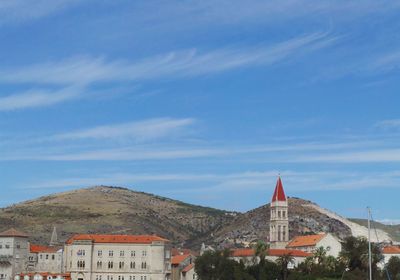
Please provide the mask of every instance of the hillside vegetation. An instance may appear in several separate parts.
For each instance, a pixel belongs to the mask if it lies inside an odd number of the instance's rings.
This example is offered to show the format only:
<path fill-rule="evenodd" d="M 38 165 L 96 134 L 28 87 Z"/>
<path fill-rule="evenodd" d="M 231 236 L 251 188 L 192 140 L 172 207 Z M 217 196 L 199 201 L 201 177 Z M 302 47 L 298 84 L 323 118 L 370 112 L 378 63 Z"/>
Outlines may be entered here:
<path fill-rule="evenodd" d="M 245 213 L 230 212 L 207 207 L 198 206 L 146 193 L 133 191 L 125 188 L 99 186 L 55 194 L 24 202 L 0 209 L 0 230 L 4 230 L 14 227 L 31 235 L 31 241 L 45 244 L 49 242 L 53 226 L 57 227 L 59 240 L 63 242 L 75 233 L 151 234 L 156 234 L 169 239 L 175 246 L 184 246 L 198 250 L 202 242 L 219 247 L 245 246 L 256 240 L 268 240 L 269 232 L 269 204 L 260 207 Z M 330 232 L 340 238 L 353 234 L 345 218 L 339 219 L 329 216 L 312 202 L 296 198 L 289 198 L 290 237 L 300 234 L 305 234 L 323 232 Z M 384 231 L 388 230 L 393 237 L 399 237 L 399 232 L 385 226 Z"/>

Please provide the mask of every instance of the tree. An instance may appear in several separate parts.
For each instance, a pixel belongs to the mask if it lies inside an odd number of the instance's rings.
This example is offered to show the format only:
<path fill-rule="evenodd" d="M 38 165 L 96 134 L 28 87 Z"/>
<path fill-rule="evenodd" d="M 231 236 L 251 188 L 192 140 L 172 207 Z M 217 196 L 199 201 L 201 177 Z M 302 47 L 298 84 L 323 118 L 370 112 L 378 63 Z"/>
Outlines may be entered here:
<path fill-rule="evenodd" d="M 343 263 L 349 268 L 350 272 L 349 275 L 353 271 L 357 270 L 357 274 L 363 273 L 368 276 L 369 265 L 368 262 L 368 240 L 363 237 L 355 237 L 351 236 L 347 237 L 342 245 L 342 250 L 340 254 L 340 258 Z M 378 270 L 377 264 L 383 260 L 383 256 L 378 246 L 372 243 L 372 266 L 373 274 L 377 276 Z"/>
<path fill-rule="evenodd" d="M 391 257 L 385 267 L 388 272 L 390 275 L 391 279 L 399 279 L 400 277 L 400 258 L 395 256 Z"/>
<path fill-rule="evenodd" d="M 245 267 L 243 263 L 239 263 L 231 259 L 230 258 L 230 253 L 229 249 L 224 251 L 206 252 L 201 256 L 196 259 L 195 264 L 195 271 L 198 276 L 200 280 L 255 280 L 246 271 Z"/>
<path fill-rule="evenodd" d="M 319 265 L 323 264 L 326 258 L 327 252 L 325 248 L 321 246 L 315 249 L 314 248 L 313 255 L 315 260 L 318 265 Z"/>
<path fill-rule="evenodd" d="M 288 271 L 289 273 L 288 266 L 289 264 L 293 264 L 294 262 L 294 257 L 289 254 L 284 254 L 277 259 L 277 263 L 280 268 L 281 271 L 281 275 L 283 280 L 287 280 L 288 278 Z"/>
<path fill-rule="evenodd" d="M 265 259 L 266 257 L 267 251 L 269 248 L 269 246 L 263 241 L 258 241 L 254 247 L 255 253 L 255 255 L 256 259 L 258 258 L 259 261 L 257 262 L 257 259 L 256 261 L 256 263 L 259 263 L 261 264 L 261 266 L 265 263 Z"/>

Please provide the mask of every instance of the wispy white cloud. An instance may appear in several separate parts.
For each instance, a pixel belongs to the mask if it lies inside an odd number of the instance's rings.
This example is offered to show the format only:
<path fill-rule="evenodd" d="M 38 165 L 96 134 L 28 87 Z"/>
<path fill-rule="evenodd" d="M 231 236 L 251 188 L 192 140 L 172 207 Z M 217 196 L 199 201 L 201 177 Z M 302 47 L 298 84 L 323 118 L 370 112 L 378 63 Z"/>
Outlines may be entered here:
<path fill-rule="evenodd" d="M 123 81 L 135 81 L 160 78 L 179 78 L 191 76 L 196 76 L 225 71 L 247 66 L 270 65 L 286 60 L 294 56 L 303 54 L 328 46 L 320 43 L 326 42 L 333 43 L 335 39 L 322 33 L 314 33 L 294 38 L 277 44 L 260 45 L 255 47 L 226 48 L 202 52 L 195 50 L 179 51 L 147 58 L 135 62 L 119 61 L 108 61 L 104 58 L 81 57 L 68 59 L 64 61 L 27 66 L 20 69 L 9 69 L 0 71 L 0 81 L 12 83 L 52 84 L 63 85 L 80 85 L 98 82 Z"/>
<path fill-rule="evenodd" d="M 100 150 L 96 150 L 65 153 L 47 153 L 44 151 L 40 151 L 37 153 L 29 153 L 25 152 L 2 157 L 0 160 L 26 160 L 61 161 L 125 161 L 148 160 L 164 160 L 177 159 L 198 158 L 213 157 L 220 156 L 227 153 L 227 151 L 218 149 L 186 148 L 170 148 L 158 149 L 149 147 L 137 148 L 106 149 Z"/>
<path fill-rule="evenodd" d="M 253 171 L 233 173 L 145 173 L 138 174 L 130 173 L 105 173 L 99 176 L 87 177 L 79 177 L 61 178 L 53 180 L 32 182 L 28 185 L 21 185 L 20 188 L 37 189 L 55 189 L 70 187 L 78 188 L 98 185 L 119 186 L 135 186 L 148 185 L 155 182 L 163 182 L 168 185 L 168 193 L 182 194 L 187 193 L 195 194 L 207 192 L 211 192 L 219 195 L 228 191 L 237 193 L 251 191 L 265 191 L 269 189 L 272 192 L 278 174 L 278 170 L 268 170 L 266 171 Z M 381 187 L 388 188 L 396 188 L 400 183 L 400 177 L 399 172 L 390 172 L 366 174 L 362 173 L 336 170 L 330 171 L 317 171 L 313 172 L 305 171 L 281 170 L 284 180 L 285 187 L 288 193 L 312 191 L 353 190 L 365 189 Z M 191 188 L 185 187 L 190 184 Z"/>
<path fill-rule="evenodd" d="M 81 94 L 81 90 L 75 87 L 68 87 L 58 90 L 32 90 L 21 93 L 12 94 L 4 97 L 0 97 L 0 111 L 10 111 L 38 107 L 48 106 L 56 104 L 77 98 Z"/>
<path fill-rule="evenodd" d="M 392 119 L 388 120 L 384 120 L 379 122 L 377 122 L 375 126 L 380 128 L 387 129 L 399 129 L 400 127 L 400 119 Z"/>
<path fill-rule="evenodd" d="M 314 154 L 308 155 L 296 156 L 291 159 L 286 160 L 292 162 L 315 162 L 348 163 L 360 163 L 389 162 L 400 162 L 400 149 L 396 148 L 391 149 L 387 148 L 382 149 L 374 149 L 359 151 L 353 152 L 355 151 L 341 152 L 324 154 L 312 155 Z"/>
<path fill-rule="evenodd" d="M 182 119 L 166 118 L 159 118 L 155 119 L 150 119 L 126 123 L 121 124 L 100 126 L 83 130 L 76 131 L 55 135 L 49 139 L 64 140 L 93 139 L 119 139 L 126 138 L 141 142 L 144 141 L 153 140 L 170 136 L 176 136 L 182 133 L 183 129 L 187 128 L 193 124 L 196 120 L 189 118 Z"/>
<path fill-rule="evenodd" d="M 235 158 L 235 160 L 249 160 L 253 162 L 310 162 L 327 161 L 328 159 L 317 157 L 321 155 L 330 156 L 323 153 L 337 151 L 336 155 L 343 151 L 354 148 L 370 148 L 375 146 L 376 142 L 362 142 L 356 143 L 352 142 L 334 143 L 310 143 L 271 145 L 239 146 L 234 145 L 202 144 L 187 143 L 181 146 L 175 145 L 166 145 L 167 143 L 160 142 L 155 145 L 147 143 L 143 145 L 137 145 L 136 141 L 132 144 L 127 144 L 122 147 L 115 148 L 115 145 L 108 145 L 97 148 L 93 147 L 89 148 L 84 145 L 75 146 L 75 150 L 64 150 L 66 141 L 71 140 L 83 139 L 82 137 L 89 139 L 104 139 L 101 132 L 102 128 L 87 131 L 75 132 L 62 134 L 41 138 L 37 141 L 45 141 L 64 140 L 61 146 L 56 143 L 43 148 L 37 148 L 33 139 L 33 147 L 29 146 L 24 149 L 20 147 L 18 150 L 10 149 L 0 159 L 0 161 L 31 160 L 56 161 L 90 161 L 94 160 L 107 161 L 113 161 L 118 160 L 125 161 L 148 160 L 186 159 L 205 158 L 212 159 Z M 114 134 L 115 137 L 129 137 L 130 132 L 120 134 L 120 129 L 116 126 Z M 178 131 L 171 130 L 171 135 Z"/>
<path fill-rule="evenodd" d="M 376 71 L 385 72 L 398 69 L 400 68 L 400 51 L 396 50 L 398 51 L 389 52 L 379 56 L 372 61 L 369 66 L 368 70 L 372 71 Z"/>
<path fill-rule="evenodd" d="M 37 0 L 33 1 L 27 0 L 2 0 L 0 3 L 0 24 L 11 23 L 18 23 L 30 20 L 41 18 L 55 13 L 61 11 L 82 1 L 80 0 Z"/>

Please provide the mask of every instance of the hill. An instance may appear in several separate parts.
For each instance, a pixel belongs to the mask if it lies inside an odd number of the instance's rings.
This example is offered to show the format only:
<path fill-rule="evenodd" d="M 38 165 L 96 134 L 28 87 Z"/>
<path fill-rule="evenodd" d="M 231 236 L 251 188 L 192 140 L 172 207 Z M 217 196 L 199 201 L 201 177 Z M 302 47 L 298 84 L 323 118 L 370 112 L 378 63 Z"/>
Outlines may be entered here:
<path fill-rule="evenodd" d="M 131 234 L 157 234 L 179 243 L 190 240 L 214 230 L 230 221 L 235 213 L 204 207 L 187 204 L 182 202 L 141 192 L 137 192 L 124 188 L 108 187 L 100 186 L 51 195 L 14 205 L 0 210 L 0 230 L 4 230 L 10 227 L 15 227 L 32 235 L 31 239 L 35 242 L 45 243 L 49 242 L 53 226 L 57 227 L 60 241 L 64 241 L 74 233 L 108 233 Z"/>
<path fill-rule="evenodd" d="M 377 222 L 372 222 L 374 223 L 371 223 L 372 228 L 376 228 L 378 230 L 384 231 L 388 233 L 394 240 L 399 241 L 400 241 L 400 225 L 389 225 Z M 368 223 L 369 222 L 365 219 L 354 219 L 350 219 L 350 220 L 356 223 L 365 227 L 367 227 Z"/>
<path fill-rule="evenodd" d="M 0 231 L 13 227 L 31 234 L 31 241 L 45 244 L 49 242 L 53 226 L 57 226 L 59 239 L 63 242 L 73 234 L 78 233 L 156 234 L 170 239 L 174 245 L 198 249 L 202 242 L 219 247 L 234 246 L 245 246 L 254 241 L 260 239 L 267 240 L 269 233 L 269 204 L 260 207 L 245 213 L 230 212 L 207 207 L 198 206 L 146 193 L 133 191 L 125 188 L 100 186 L 55 194 L 24 202 L 0 209 Z M 366 235 L 365 227 L 320 207 L 314 203 L 297 198 L 289 198 L 290 232 L 290 237 L 300 234 L 316 233 L 324 231 L 332 233 L 340 238 L 350 235 Z M 380 240 L 390 239 L 385 227 L 379 231 Z"/>

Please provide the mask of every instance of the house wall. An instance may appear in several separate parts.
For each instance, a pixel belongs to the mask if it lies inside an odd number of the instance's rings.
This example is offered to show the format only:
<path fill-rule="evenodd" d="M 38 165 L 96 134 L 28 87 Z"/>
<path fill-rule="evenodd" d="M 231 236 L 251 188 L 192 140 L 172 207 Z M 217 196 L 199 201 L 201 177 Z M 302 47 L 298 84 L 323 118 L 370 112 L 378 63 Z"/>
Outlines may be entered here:
<path fill-rule="evenodd" d="M 325 248 L 327 251 L 327 255 L 333 256 L 333 257 L 337 258 L 341 252 L 342 246 L 338 239 L 336 239 L 333 235 L 328 233 L 328 234 L 317 243 L 316 248 L 321 247 Z"/>
<path fill-rule="evenodd" d="M 36 258 L 37 262 L 35 268 L 35 272 L 43 272 L 58 273 L 62 273 L 63 271 L 63 250 L 59 250 L 58 252 L 52 252 L 50 253 L 46 252 L 42 252 L 38 253 Z"/>
<path fill-rule="evenodd" d="M 16 274 L 24 272 L 27 270 L 27 263 L 29 251 L 29 244 L 27 238 L 19 237 L 0 237 L 0 258 L 9 260 L 9 265 L 7 262 L 3 262 L 0 266 L 0 276 L 1 280 L 9 280 L 13 279 Z"/>
<path fill-rule="evenodd" d="M 192 268 L 192 269 L 186 272 L 187 273 L 182 273 L 181 280 L 197 280 L 198 278 L 196 273 L 195 272 L 194 268 Z"/>
<path fill-rule="evenodd" d="M 71 273 L 71 280 L 165 280 L 170 271 L 170 259 L 165 257 L 169 255 L 168 250 L 164 243 L 160 242 L 153 242 L 153 244 L 131 244 L 97 243 L 77 241 L 74 243 L 65 246 L 65 271 Z M 78 267 L 78 261 L 81 265 L 84 261 L 84 267 Z"/>

